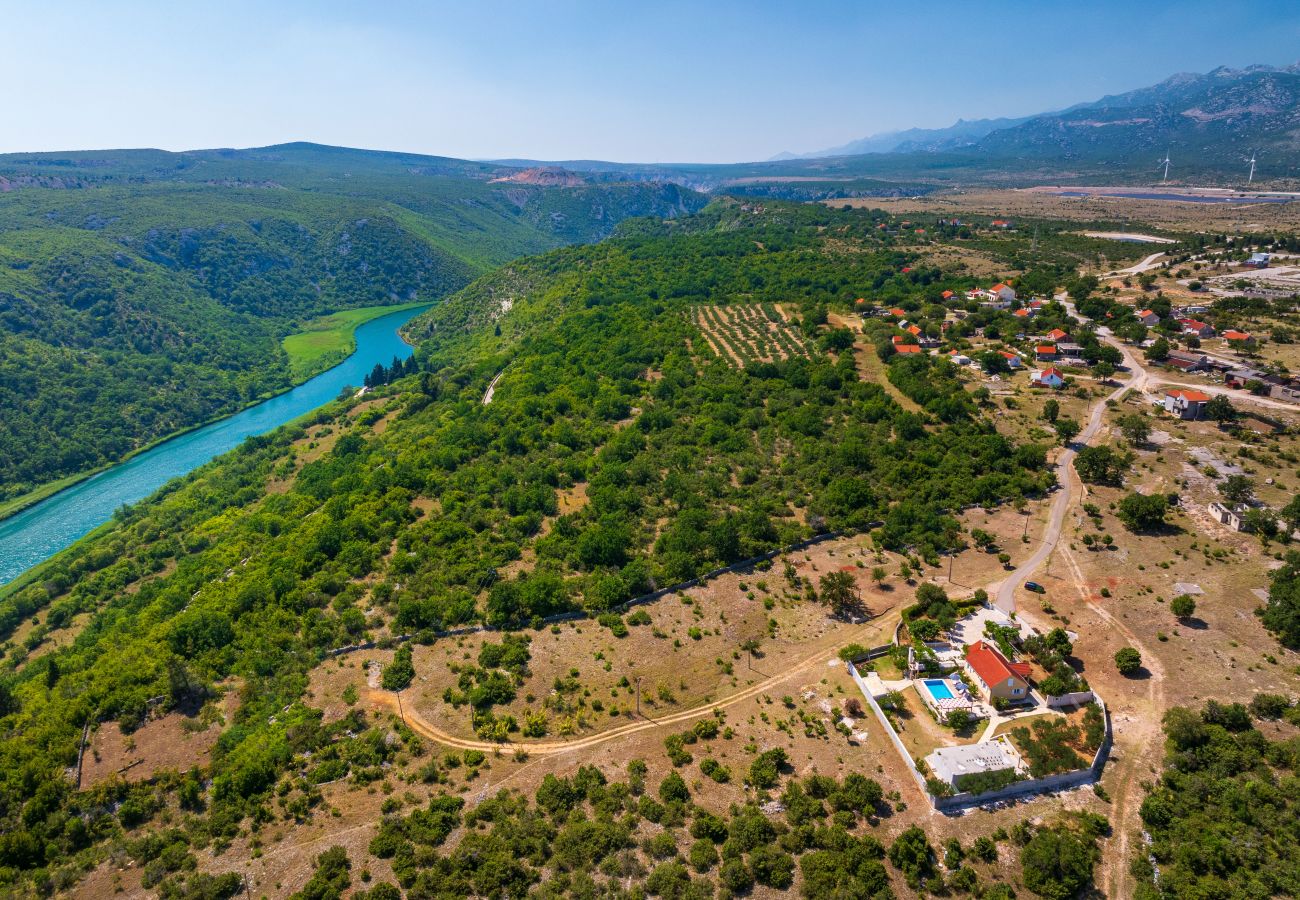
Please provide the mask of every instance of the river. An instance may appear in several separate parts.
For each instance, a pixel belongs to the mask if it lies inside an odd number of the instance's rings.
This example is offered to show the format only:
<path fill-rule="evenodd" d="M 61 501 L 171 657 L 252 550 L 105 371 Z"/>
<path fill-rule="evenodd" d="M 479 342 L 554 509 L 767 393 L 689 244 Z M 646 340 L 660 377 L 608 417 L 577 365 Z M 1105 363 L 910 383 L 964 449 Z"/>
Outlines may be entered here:
<path fill-rule="evenodd" d="M 184 475 L 253 436 L 267 433 L 335 399 L 346 385 L 359 386 L 377 363 L 389 364 L 394 356 L 405 359 L 413 350 L 400 336 L 397 329 L 428 307 L 419 307 L 390 313 L 360 325 L 355 332 L 356 350 L 345 361 L 295 388 L 228 417 L 170 439 L 51 496 L 0 523 L 0 585 L 8 583 L 34 565 L 42 563 L 112 517 L 115 510 L 148 497 L 172 479 Z"/>

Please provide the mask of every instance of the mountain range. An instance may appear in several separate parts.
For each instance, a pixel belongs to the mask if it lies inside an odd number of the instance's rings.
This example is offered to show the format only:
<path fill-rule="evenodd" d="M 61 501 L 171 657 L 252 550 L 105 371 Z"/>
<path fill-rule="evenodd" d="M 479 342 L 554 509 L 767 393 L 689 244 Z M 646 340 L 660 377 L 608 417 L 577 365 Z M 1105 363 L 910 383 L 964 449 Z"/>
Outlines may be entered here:
<path fill-rule="evenodd" d="M 1257 65 L 1239 69 L 1221 67 L 1204 74 L 1180 73 L 1157 84 L 1079 104 L 1057 111 L 1019 118 L 961 120 L 946 128 L 895 131 L 866 137 L 841 146 L 806 154 L 781 154 L 774 162 L 867 154 L 929 154 L 951 152 L 972 153 L 994 159 L 1050 160 L 1065 163 L 1088 162 L 1116 169 L 1134 166 L 1147 170 L 1167 151 L 1176 159 L 1224 167 L 1239 166 L 1254 150 L 1277 175 L 1295 175 L 1295 162 L 1288 157 L 1300 148 L 1300 64 L 1283 67 Z"/>

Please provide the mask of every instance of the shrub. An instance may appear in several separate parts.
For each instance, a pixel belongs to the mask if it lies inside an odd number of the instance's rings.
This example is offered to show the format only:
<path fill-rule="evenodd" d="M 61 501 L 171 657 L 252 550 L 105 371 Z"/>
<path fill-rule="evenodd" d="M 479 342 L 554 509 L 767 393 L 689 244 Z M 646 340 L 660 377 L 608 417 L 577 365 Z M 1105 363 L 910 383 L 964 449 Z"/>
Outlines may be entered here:
<path fill-rule="evenodd" d="M 1140 652 L 1134 647 L 1125 647 L 1116 652 L 1114 659 L 1115 664 L 1118 670 L 1122 675 L 1129 676 L 1136 674 L 1142 667 Z"/>

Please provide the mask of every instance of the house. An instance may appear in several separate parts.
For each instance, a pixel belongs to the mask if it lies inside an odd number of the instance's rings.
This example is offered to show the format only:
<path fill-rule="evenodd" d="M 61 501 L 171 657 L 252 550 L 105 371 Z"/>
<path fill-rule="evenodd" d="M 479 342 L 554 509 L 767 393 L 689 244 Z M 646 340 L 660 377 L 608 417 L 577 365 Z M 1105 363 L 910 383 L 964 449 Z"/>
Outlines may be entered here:
<path fill-rule="evenodd" d="M 894 347 L 895 352 L 899 354 L 905 354 L 920 353 L 922 348 L 918 345 L 912 344 L 899 344 Z"/>
<path fill-rule="evenodd" d="M 965 668 L 975 684 L 988 701 L 1000 699 L 1013 702 L 1025 700 L 1029 695 L 1028 675 L 1031 669 L 1027 663 L 1010 663 L 994 645 L 981 640 L 969 645 L 965 652 Z"/>
<path fill-rule="evenodd" d="M 1052 361 L 1056 359 L 1057 353 L 1057 348 L 1055 344 L 1043 344 L 1035 346 L 1035 357 L 1037 361 Z"/>
<path fill-rule="evenodd" d="M 1145 309 L 1137 312 L 1135 317 L 1145 326 L 1152 327 L 1159 323 L 1160 317 L 1150 309 Z"/>
<path fill-rule="evenodd" d="M 1013 227 L 1013 222 L 1009 220 L 995 219 L 990 223 L 992 227 L 1004 229 L 1008 229 Z"/>
<path fill-rule="evenodd" d="M 969 366 L 972 362 L 971 358 L 955 350 L 949 352 L 948 356 L 951 362 L 960 366 Z"/>
<path fill-rule="evenodd" d="M 1002 350 L 996 351 L 1005 358 L 1009 368 L 1014 369 L 1020 368 L 1022 364 L 1021 358 L 1017 355 L 1008 351 Z"/>
<path fill-rule="evenodd" d="M 1229 329 L 1224 332 L 1222 336 L 1229 344 L 1237 348 L 1249 348 L 1255 346 L 1256 340 L 1251 334 L 1237 330 Z"/>
<path fill-rule="evenodd" d="M 1054 367 L 1049 367 L 1043 370 L 1035 372 L 1031 377 L 1031 386 L 1037 386 L 1048 387 L 1054 389 L 1059 389 L 1064 386 L 1064 373 Z"/>
<path fill-rule="evenodd" d="M 1188 334 L 1195 335 L 1201 338 L 1209 338 L 1214 336 L 1215 332 L 1212 326 L 1207 323 L 1195 319 L 1187 318 L 1181 318 L 1177 320 L 1182 326 L 1184 334 Z"/>
<path fill-rule="evenodd" d="M 1027 308 L 1022 308 L 1017 310 L 1012 314 L 1017 317 L 1023 319 L 1031 318 L 1034 314 L 1032 310 Z"/>
<path fill-rule="evenodd" d="M 1058 342 L 1056 348 L 1059 355 L 1072 362 L 1081 362 L 1083 357 L 1083 346 L 1078 344 L 1067 342 Z"/>
<path fill-rule="evenodd" d="M 905 330 L 914 337 L 919 337 L 922 333 L 922 329 L 918 326 L 914 324 L 911 324 L 906 326 Z"/>
<path fill-rule="evenodd" d="M 893 335 L 891 338 L 892 344 L 897 345 L 902 344 L 908 341 L 908 339 L 901 335 Z"/>
<path fill-rule="evenodd" d="M 1053 342 L 1058 342 L 1069 336 L 1067 332 L 1059 328 L 1055 328 L 1046 335 L 1047 339 Z"/>
<path fill-rule="evenodd" d="M 1186 420 L 1194 420 L 1203 418 L 1205 407 L 1210 398 L 1208 394 L 1194 389 L 1176 389 L 1167 392 L 1165 396 L 1164 408 L 1168 412 Z"/>
<path fill-rule="evenodd" d="M 992 740 L 962 745 L 939 747 L 925 757 L 924 762 L 934 778 L 949 785 L 960 794 L 971 777 L 1006 771 L 1018 772 L 1026 768 L 1020 755 L 1006 736 L 1002 735 Z"/>
<path fill-rule="evenodd" d="M 998 283 L 989 288 L 989 293 L 1001 300 L 1014 301 L 1016 297 L 1016 291 L 1005 283 Z"/>
<path fill-rule="evenodd" d="M 942 297 L 945 301 L 950 299 L 955 295 L 953 291 L 949 290 L 942 291 Z"/>
<path fill-rule="evenodd" d="M 905 318 L 906 312 L 899 308 L 896 307 L 889 310 L 889 314 L 900 319 Z"/>
<path fill-rule="evenodd" d="M 1255 253 L 1242 265 L 1253 268 L 1260 269 L 1268 268 L 1271 260 L 1270 254 L 1261 252 Z"/>
<path fill-rule="evenodd" d="M 1235 531 L 1243 531 L 1243 521 L 1241 515 L 1232 508 L 1216 501 L 1208 504 L 1207 508 L 1212 518 L 1217 522 Z"/>

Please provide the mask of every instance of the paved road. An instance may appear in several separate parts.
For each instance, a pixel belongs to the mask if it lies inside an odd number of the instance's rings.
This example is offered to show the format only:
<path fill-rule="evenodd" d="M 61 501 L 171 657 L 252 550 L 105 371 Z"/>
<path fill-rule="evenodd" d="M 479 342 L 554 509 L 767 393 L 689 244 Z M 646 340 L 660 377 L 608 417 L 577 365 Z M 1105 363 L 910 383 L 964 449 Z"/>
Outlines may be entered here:
<path fill-rule="evenodd" d="M 1119 350 L 1131 375 L 1130 379 L 1096 402 L 1091 409 L 1087 423 L 1075 440 L 1061 453 L 1056 465 L 1059 490 L 1054 494 L 1047 527 L 1039 547 L 1002 582 L 994 599 L 995 604 L 1006 613 L 1013 613 L 1016 609 L 1015 592 L 1047 559 L 1057 545 L 1074 492 L 1074 476 L 1072 462 L 1078 450 L 1086 446 L 1101 430 L 1108 401 L 1117 400 L 1126 392 L 1132 389 L 1145 391 L 1150 376 L 1126 346 L 1108 334 L 1102 337 Z M 1065 295 L 1055 297 L 1063 303 L 1070 314 L 1086 322 Z"/>
<path fill-rule="evenodd" d="M 1139 274 L 1158 267 L 1160 264 L 1159 260 L 1166 255 L 1164 250 L 1150 255 L 1138 263 L 1130 267 L 1105 274 L 1101 277 L 1114 277 Z"/>

